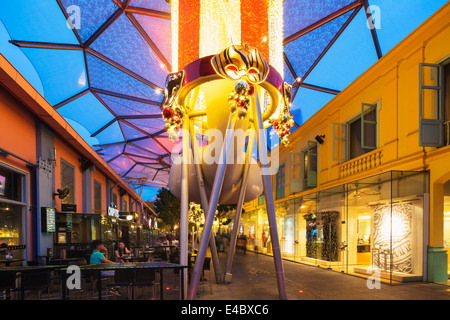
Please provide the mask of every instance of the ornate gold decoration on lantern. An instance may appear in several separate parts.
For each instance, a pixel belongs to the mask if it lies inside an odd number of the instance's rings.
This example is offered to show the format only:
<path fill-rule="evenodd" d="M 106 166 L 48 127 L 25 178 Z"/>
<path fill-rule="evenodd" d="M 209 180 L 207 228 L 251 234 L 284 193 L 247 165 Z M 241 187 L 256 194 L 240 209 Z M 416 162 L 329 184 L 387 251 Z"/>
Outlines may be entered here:
<path fill-rule="evenodd" d="M 281 143 L 285 146 L 289 145 L 288 135 L 289 136 L 291 132 L 291 128 L 295 125 L 293 118 L 290 113 L 291 100 L 292 92 L 292 86 L 284 82 L 283 87 L 283 107 L 279 116 L 278 119 L 272 120 L 273 128 L 278 131 L 278 134 L 281 140 Z"/>
<path fill-rule="evenodd" d="M 184 71 L 169 74 L 166 80 L 165 89 L 165 97 L 162 106 L 162 116 L 167 122 L 163 128 L 169 133 L 169 138 L 172 142 L 178 140 L 179 131 L 182 126 L 182 119 L 184 112 L 182 108 L 176 103 L 176 99 L 182 87 L 184 80 Z"/>

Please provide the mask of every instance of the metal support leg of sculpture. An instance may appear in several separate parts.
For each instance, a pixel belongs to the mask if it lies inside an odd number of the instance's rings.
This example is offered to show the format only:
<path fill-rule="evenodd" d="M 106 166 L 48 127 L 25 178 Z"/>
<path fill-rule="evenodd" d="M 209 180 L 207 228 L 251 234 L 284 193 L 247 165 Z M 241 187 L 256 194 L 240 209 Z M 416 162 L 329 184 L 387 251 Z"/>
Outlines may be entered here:
<path fill-rule="evenodd" d="M 201 236 L 199 248 L 196 260 L 191 276 L 191 281 L 187 297 L 188 300 L 193 300 L 197 292 L 198 286 L 202 272 L 203 265 L 205 258 L 208 243 L 212 228 L 215 213 L 219 198 L 227 163 L 227 159 L 234 134 L 234 129 L 236 120 L 236 116 L 231 113 L 228 122 L 227 129 L 218 164 L 215 176 L 208 207 L 203 231 Z"/>
<path fill-rule="evenodd" d="M 192 150 L 194 158 L 194 162 L 199 185 L 200 194 L 202 206 L 204 207 L 205 216 L 208 209 L 208 202 L 206 193 L 201 165 L 201 159 L 199 153 L 197 142 L 195 135 L 194 125 L 192 121 L 190 121 L 190 129 L 192 145 Z M 219 260 L 213 230 L 211 230 L 210 239 L 209 243 L 216 280 L 217 283 L 221 283 L 223 282 Z"/>
<path fill-rule="evenodd" d="M 280 300 L 287 300 L 286 289 L 285 285 L 283 268 L 277 228 L 273 197 L 269 172 L 263 172 L 262 176 L 264 192 L 271 238 L 273 246 L 273 254 L 279 294 Z M 257 135 L 259 158 L 261 163 L 261 167 L 268 168 L 268 163 L 267 146 L 265 136 L 259 99 L 260 90 L 257 90 L 256 98 L 252 99 L 253 118 Z"/>
<path fill-rule="evenodd" d="M 254 145 L 255 137 L 255 131 L 251 129 L 248 145 L 243 175 L 240 192 L 237 205 L 236 210 L 233 226 L 233 230 L 230 239 L 230 243 L 225 272 L 224 282 L 231 282 L 231 278 L 232 276 L 231 271 L 236 245 L 240 219 L 243 205 L 245 197 L 245 193 L 247 186 L 247 180 L 250 166 L 252 158 L 252 154 Z"/>
<path fill-rule="evenodd" d="M 188 213 L 189 207 L 188 180 L 189 170 L 188 166 L 190 158 L 189 131 L 189 119 L 185 116 L 183 128 L 182 145 L 183 145 L 182 158 L 181 189 L 180 235 L 180 264 L 187 266 L 188 264 Z M 187 269 L 183 269 L 184 279 L 184 297 L 188 296 L 187 295 L 188 279 Z"/>

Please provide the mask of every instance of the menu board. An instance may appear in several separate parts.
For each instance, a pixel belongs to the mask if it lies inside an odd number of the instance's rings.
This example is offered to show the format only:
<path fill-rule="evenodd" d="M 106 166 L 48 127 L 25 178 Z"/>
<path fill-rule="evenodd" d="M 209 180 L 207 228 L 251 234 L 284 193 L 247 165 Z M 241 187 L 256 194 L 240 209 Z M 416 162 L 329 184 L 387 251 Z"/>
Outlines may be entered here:
<path fill-rule="evenodd" d="M 55 232 L 56 230 L 56 221 L 55 216 L 56 212 L 54 208 L 47 208 L 43 207 L 45 208 L 41 208 L 41 228 L 42 232 L 51 233 Z"/>

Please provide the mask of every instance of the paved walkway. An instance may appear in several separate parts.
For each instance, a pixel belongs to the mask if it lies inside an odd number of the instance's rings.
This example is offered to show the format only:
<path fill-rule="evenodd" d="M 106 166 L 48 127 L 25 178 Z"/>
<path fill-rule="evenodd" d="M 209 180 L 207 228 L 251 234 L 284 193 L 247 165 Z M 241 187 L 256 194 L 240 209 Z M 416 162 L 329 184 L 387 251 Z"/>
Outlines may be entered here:
<path fill-rule="evenodd" d="M 367 288 L 366 279 L 302 264 L 287 261 L 283 261 L 288 299 L 293 300 L 329 300 L 333 299 L 344 300 L 422 300 L 450 300 L 450 287 L 436 284 L 422 283 L 414 283 L 393 285 L 381 284 L 381 288 L 371 290 Z M 239 255 L 234 258 L 232 284 L 215 284 L 214 270 L 211 270 L 212 288 L 212 295 L 209 285 L 199 287 L 200 300 L 278 300 L 278 291 L 274 265 L 272 257 L 247 252 L 247 255 Z M 226 254 L 220 253 L 219 255 L 223 271 L 225 263 Z M 209 274 L 205 273 L 209 281 Z"/>

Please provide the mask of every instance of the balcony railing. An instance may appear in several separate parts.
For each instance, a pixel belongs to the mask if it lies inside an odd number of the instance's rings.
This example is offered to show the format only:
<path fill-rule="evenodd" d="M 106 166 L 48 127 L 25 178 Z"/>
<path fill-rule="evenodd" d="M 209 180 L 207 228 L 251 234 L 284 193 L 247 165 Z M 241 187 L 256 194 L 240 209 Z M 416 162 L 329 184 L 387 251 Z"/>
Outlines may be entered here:
<path fill-rule="evenodd" d="M 378 149 L 378 150 L 373 151 L 357 158 L 350 160 L 346 162 L 340 166 L 340 178 L 343 178 L 369 170 L 377 167 L 381 165 L 382 161 L 382 150 Z"/>

